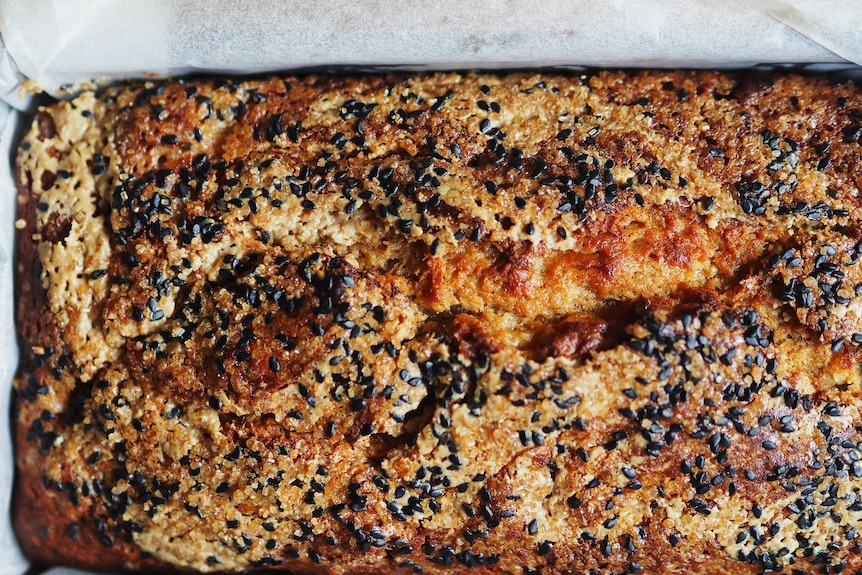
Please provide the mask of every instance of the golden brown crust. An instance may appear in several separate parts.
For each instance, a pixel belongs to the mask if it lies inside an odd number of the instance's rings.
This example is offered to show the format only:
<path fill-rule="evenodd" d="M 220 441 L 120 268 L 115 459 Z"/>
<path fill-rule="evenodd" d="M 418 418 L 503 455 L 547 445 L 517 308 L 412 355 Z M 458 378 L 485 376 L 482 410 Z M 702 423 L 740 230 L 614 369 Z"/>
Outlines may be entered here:
<path fill-rule="evenodd" d="M 860 363 L 862 356 L 862 273 L 859 269 L 862 95 L 856 86 L 822 78 L 669 71 L 563 76 L 522 74 L 279 78 L 117 86 L 40 111 L 17 159 L 23 228 L 19 244 L 18 319 L 25 350 L 16 384 L 18 474 L 15 521 L 24 548 L 36 561 L 105 568 L 229 571 L 274 567 L 303 573 L 458 572 L 468 567 L 479 573 L 759 573 L 770 570 L 849 572 L 862 567 L 856 526 L 862 518 Z"/>

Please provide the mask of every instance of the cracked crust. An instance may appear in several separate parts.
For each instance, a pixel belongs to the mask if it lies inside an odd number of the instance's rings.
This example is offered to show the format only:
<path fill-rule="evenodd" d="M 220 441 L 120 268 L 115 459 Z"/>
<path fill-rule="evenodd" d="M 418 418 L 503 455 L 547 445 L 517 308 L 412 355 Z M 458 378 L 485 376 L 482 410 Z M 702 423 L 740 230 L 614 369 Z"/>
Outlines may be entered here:
<path fill-rule="evenodd" d="M 766 569 L 862 569 L 856 526 L 862 518 L 860 383 L 862 286 L 860 217 L 862 96 L 856 86 L 813 77 L 740 75 L 709 72 L 604 72 L 589 76 L 463 75 L 272 78 L 136 84 L 110 88 L 41 110 L 22 145 L 17 164 L 23 228 L 19 241 L 18 326 L 25 344 L 17 386 L 17 470 L 15 522 L 22 545 L 34 561 L 106 569 L 233 571 L 272 568 L 300 573 L 459 572 L 468 567 L 480 573 L 758 573 Z"/>

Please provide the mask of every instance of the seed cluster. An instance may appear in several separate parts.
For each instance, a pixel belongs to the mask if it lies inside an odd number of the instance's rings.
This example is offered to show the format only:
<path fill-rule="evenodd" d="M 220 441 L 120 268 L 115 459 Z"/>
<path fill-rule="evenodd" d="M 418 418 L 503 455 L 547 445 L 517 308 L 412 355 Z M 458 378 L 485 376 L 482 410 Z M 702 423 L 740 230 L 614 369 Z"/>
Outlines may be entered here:
<path fill-rule="evenodd" d="M 819 78 L 748 76 L 707 72 L 605 72 L 580 76 L 462 75 L 273 78 L 136 84 L 108 88 L 41 110 L 21 147 L 18 163 L 24 229 L 19 244 L 19 322 L 25 350 L 16 384 L 18 469 L 16 527 L 27 552 L 42 561 L 112 569 L 193 569 L 208 572 L 272 568 L 315 573 L 650 573 L 675 565 L 694 573 L 849 572 L 862 568 L 857 526 L 862 517 L 862 372 L 862 285 L 859 181 L 862 96 L 856 87 Z"/>

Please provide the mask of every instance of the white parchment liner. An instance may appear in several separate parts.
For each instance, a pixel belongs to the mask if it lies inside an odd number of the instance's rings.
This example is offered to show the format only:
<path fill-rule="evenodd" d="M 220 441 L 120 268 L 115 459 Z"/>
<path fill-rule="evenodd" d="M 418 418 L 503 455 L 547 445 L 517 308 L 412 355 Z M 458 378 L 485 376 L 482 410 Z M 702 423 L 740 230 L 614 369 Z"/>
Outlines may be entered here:
<path fill-rule="evenodd" d="M 338 3 L 317 1 L 255 0 L 0 0 L 0 98 L 16 108 L 26 110 L 30 102 L 16 96 L 23 80 L 30 78 L 56 96 L 66 93 L 65 85 L 92 80 L 100 81 L 202 72 L 243 73 L 334 67 L 421 69 L 561 67 L 701 67 L 732 68 L 804 64 L 819 70 L 847 69 L 862 64 L 862 2 L 855 0 L 518 0 L 355 1 Z M 0 575 L 20 575 L 30 567 L 18 549 L 9 519 L 14 464 L 8 416 L 17 352 L 14 330 L 12 263 L 16 194 L 10 163 L 24 117 L 0 102 L 0 330 Z M 52 569 L 50 575 L 82 574 L 76 570 Z"/>
<path fill-rule="evenodd" d="M 8 420 L 11 398 L 11 380 L 16 368 L 18 359 L 14 325 L 12 259 L 15 232 L 14 221 L 16 212 L 17 196 L 9 159 L 13 153 L 16 130 L 22 119 L 19 113 L 11 113 L 9 107 L 0 102 L 0 124 L 3 128 L 0 132 L 0 575 L 16 575 L 23 572 L 28 565 L 18 548 L 9 519 L 9 509 L 12 495 L 13 465 L 11 434 L 11 425 Z"/>
<path fill-rule="evenodd" d="M 54 93 L 61 85 L 98 77 L 122 78 L 153 74 L 183 74 L 200 70 L 242 73 L 324 66 L 406 66 L 412 68 L 484 68 L 580 65 L 584 66 L 743 67 L 766 63 L 862 61 L 862 6 L 855 0 L 437 0 L 430 2 L 422 0 L 363 0 L 347 2 L 264 0 L 88 0 L 0 0 L 0 31 L 21 72 Z"/>

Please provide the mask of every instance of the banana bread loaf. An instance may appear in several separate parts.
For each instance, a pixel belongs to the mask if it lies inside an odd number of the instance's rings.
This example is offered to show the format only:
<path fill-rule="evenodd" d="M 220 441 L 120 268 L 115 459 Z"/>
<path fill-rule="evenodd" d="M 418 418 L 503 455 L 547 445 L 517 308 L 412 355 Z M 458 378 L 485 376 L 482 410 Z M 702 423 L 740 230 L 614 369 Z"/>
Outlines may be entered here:
<path fill-rule="evenodd" d="M 862 568 L 859 525 L 862 520 L 862 386 L 862 229 L 862 93 L 855 85 L 818 77 L 672 71 L 564 75 L 319 76 L 133 84 L 109 88 L 40 110 L 16 160 L 21 207 L 17 303 L 23 358 L 16 384 L 17 474 L 14 522 L 24 549 L 36 562 L 104 569 L 235 571 L 271 568 L 302 574 L 453 573 L 840 573 Z"/>

